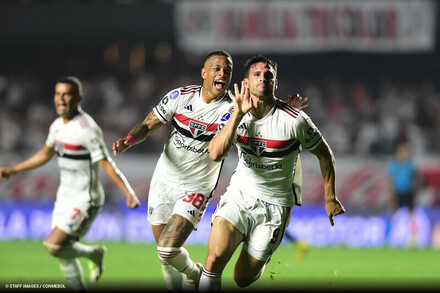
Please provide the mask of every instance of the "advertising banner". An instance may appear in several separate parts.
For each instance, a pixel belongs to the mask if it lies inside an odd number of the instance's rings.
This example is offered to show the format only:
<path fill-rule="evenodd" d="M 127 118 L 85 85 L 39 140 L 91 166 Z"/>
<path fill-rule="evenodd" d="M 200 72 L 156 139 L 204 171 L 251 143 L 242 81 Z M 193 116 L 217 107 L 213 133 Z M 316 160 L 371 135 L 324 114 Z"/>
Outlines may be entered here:
<path fill-rule="evenodd" d="M 431 1 L 404 1 L 386 0 L 382 1 L 368 0 L 285 1 L 221 1 L 221 5 L 216 1 L 177 1 L 175 7 L 175 29 L 179 45 L 185 50 L 191 53 L 204 53 L 209 50 L 221 48 L 233 53 L 253 53 L 257 51 L 263 53 L 281 53 L 339 51 L 378 52 L 398 52 L 431 51 L 435 45 L 435 3 Z"/>

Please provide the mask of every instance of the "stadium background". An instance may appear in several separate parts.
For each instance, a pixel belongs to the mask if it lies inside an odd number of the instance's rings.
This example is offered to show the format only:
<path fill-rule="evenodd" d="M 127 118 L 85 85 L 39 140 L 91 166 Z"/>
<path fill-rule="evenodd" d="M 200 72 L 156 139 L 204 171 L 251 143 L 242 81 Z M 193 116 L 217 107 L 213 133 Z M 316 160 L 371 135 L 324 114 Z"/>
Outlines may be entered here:
<path fill-rule="evenodd" d="M 49 125 L 55 117 L 53 106 L 53 88 L 55 79 L 63 75 L 75 75 L 84 82 L 83 108 L 92 115 L 103 128 L 108 149 L 115 139 L 126 134 L 134 124 L 142 120 L 155 104 L 170 90 L 183 85 L 201 83 L 200 70 L 204 53 L 217 47 L 230 51 L 234 59 L 233 82 L 239 82 L 243 75 L 242 64 L 252 54 L 263 53 L 274 58 L 279 64 L 279 87 L 276 94 L 281 99 L 294 92 L 310 98 L 311 106 L 306 110 L 328 140 L 336 156 L 338 194 L 348 213 L 335 218 L 335 227 L 330 227 L 324 209 L 322 187 L 317 159 L 303 152 L 304 179 L 303 206 L 294 209 L 289 232 L 317 247 L 342 245 L 356 248 L 393 246 L 408 247 L 408 216 L 404 210 L 393 217 L 387 204 L 389 197 L 385 183 L 385 165 L 393 153 L 393 144 L 401 133 L 407 134 L 414 150 L 415 159 L 424 183 L 417 196 L 417 216 L 420 234 L 416 245 L 420 248 L 440 248 L 440 88 L 440 60 L 438 6 L 436 1 L 239 1 L 87 1 L 0 1 L 0 165 L 12 164 L 35 152 L 44 143 Z M 120 193 L 103 176 L 107 195 L 106 205 L 86 239 L 90 241 L 126 241 L 136 243 L 153 242 L 151 231 L 146 219 L 147 193 L 150 178 L 168 132 L 168 127 L 164 127 L 145 142 L 114 159 L 134 187 L 143 204 L 138 210 L 128 211 Z M 0 240 L 43 240 L 50 229 L 51 210 L 58 181 L 58 170 L 54 160 L 42 168 L 22 174 L 7 182 L 0 182 Z M 227 184 L 236 160 L 236 154 L 232 153 L 226 161 L 215 197 L 200 227 L 189 239 L 189 243 L 206 243 L 209 227 L 209 214 Z"/>

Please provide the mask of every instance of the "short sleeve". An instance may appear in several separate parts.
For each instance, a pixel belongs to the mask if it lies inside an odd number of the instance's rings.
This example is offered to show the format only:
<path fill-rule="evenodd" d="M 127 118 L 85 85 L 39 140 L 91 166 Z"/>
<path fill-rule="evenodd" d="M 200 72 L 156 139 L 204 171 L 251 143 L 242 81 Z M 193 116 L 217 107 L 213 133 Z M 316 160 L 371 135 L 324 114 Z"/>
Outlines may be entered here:
<path fill-rule="evenodd" d="M 94 163 L 104 158 L 108 158 L 109 154 L 104 141 L 103 134 L 101 129 L 97 128 L 89 127 L 85 133 L 84 141 L 85 140 L 84 144 L 89 151 L 90 153 L 92 163 Z"/>
<path fill-rule="evenodd" d="M 301 144 L 306 150 L 310 151 L 316 148 L 320 143 L 322 139 L 322 134 L 312 121 L 311 118 L 301 111 L 296 121 L 296 136 L 298 140 L 299 140 Z"/>
<path fill-rule="evenodd" d="M 181 93 L 181 88 L 178 88 L 171 91 L 162 98 L 158 105 L 153 108 L 153 110 L 160 121 L 165 124 L 166 123 L 170 121 L 177 109 L 180 101 Z"/>
<path fill-rule="evenodd" d="M 45 144 L 50 147 L 53 148 L 54 148 L 55 144 L 55 128 L 56 119 L 51 125 L 49 129 L 49 132 L 47 137 L 46 140 Z"/>

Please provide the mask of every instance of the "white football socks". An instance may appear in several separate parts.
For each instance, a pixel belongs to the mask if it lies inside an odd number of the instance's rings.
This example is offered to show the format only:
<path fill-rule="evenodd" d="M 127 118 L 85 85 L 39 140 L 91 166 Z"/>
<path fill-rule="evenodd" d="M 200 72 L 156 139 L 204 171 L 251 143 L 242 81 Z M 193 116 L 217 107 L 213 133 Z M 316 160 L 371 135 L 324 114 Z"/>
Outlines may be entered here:
<path fill-rule="evenodd" d="M 174 247 L 161 247 L 157 246 L 158 254 L 161 261 L 164 261 L 173 267 L 179 272 L 183 273 L 189 277 L 192 277 L 199 272 L 195 264 L 191 259 L 187 250 L 183 247 L 176 248 Z"/>
<path fill-rule="evenodd" d="M 201 292 L 220 292 L 221 290 L 221 279 L 222 273 L 216 273 L 210 272 L 203 268 L 202 274 L 200 279 L 199 286 L 198 290 Z"/>
<path fill-rule="evenodd" d="M 164 261 L 159 257 L 161 264 L 163 277 L 168 291 L 173 292 L 178 292 L 183 291 L 182 284 L 182 274 L 175 269 L 175 268 Z"/>
<path fill-rule="evenodd" d="M 80 263 L 79 259 L 75 258 L 73 259 L 69 259 L 59 258 L 60 267 L 61 269 L 64 273 L 66 279 L 69 284 L 74 291 L 85 291 L 86 289 L 85 281 L 84 279 L 82 267 Z"/>

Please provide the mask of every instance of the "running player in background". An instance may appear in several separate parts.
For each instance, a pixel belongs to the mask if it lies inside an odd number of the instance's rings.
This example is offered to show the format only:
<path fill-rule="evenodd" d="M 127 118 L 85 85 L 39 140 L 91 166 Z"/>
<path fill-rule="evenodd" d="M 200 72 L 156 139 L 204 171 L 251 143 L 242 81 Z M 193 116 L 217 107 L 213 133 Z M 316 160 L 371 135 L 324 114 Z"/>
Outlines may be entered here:
<path fill-rule="evenodd" d="M 242 83 L 241 92 L 235 84 L 235 96 L 229 93 L 234 102 L 234 111 L 229 120 L 219 133 L 209 143 L 209 156 L 214 161 L 221 161 L 228 153 L 234 142 L 238 149 L 239 161 L 226 192 L 221 198 L 217 207 L 212 216 L 213 220 L 208 245 L 208 252 L 199 285 L 199 291 L 219 291 L 221 287 L 221 274 L 240 243 L 244 242 L 234 270 L 234 281 L 241 287 L 249 286 L 261 276 L 267 263 L 280 244 L 290 220 L 292 206 L 299 203 L 292 186 L 296 161 L 301 148 L 305 148 L 318 157 L 324 182 L 325 206 L 331 225 L 334 226 L 333 217 L 346 212 L 335 194 L 335 165 L 332 151 L 316 127 L 305 113 L 288 105 L 274 96 L 274 92 L 277 86 L 277 64 L 265 56 L 259 55 L 249 59 L 245 66 L 245 77 Z"/>
<path fill-rule="evenodd" d="M 79 241 L 87 232 L 104 204 L 105 198 L 103 187 L 99 179 L 99 166 L 126 196 L 127 206 L 132 209 L 138 207 L 140 203 L 133 190 L 123 175 L 112 160 L 105 145 L 102 131 L 91 116 L 82 110 L 79 104 L 82 99 L 82 83 L 75 77 L 69 76 L 58 79 L 55 86 L 54 101 L 56 112 L 59 117 L 51 124 L 45 145 L 33 155 L 21 162 L 11 167 L 0 167 L 0 174 L 2 178 L 7 179 L 18 173 L 39 167 L 51 160 L 54 155 L 58 155 L 58 163 L 60 171 L 60 184 L 58 188 L 52 218 L 52 230 L 43 243 L 44 247 L 49 254 L 59 259 L 60 267 L 73 290 L 82 291 L 87 290 L 79 257 L 85 257 L 89 259 L 90 273 L 90 281 L 95 282 L 99 279 L 103 271 L 103 260 L 106 249 L 103 245 L 87 245 Z"/>
<path fill-rule="evenodd" d="M 201 74 L 204 84 L 181 87 L 168 92 L 147 116 L 145 120 L 134 126 L 125 138 L 119 138 L 113 145 L 114 156 L 143 141 L 156 130 L 167 123 L 171 123 L 171 131 L 155 169 L 150 185 L 148 200 L 148 219 L 151 223 L 166 286 L 169 291 L 196 290 L 202 269 L 202 264 L 193 262 L 183 244 L 201 220 L 219 179 L 222 162 L 209 160 L 208 147 L 210 141 L 229 119 L 233 110 L 233 104 L 226 91 L 231 82 L 233 67 L 232 57 L 226 51 L 217 50 L 206 54 Z M 299 107 L 307 107 L 306 99 L 292 97 L 290 103 L 297 103 Z"/>

